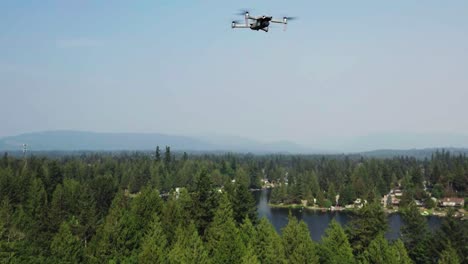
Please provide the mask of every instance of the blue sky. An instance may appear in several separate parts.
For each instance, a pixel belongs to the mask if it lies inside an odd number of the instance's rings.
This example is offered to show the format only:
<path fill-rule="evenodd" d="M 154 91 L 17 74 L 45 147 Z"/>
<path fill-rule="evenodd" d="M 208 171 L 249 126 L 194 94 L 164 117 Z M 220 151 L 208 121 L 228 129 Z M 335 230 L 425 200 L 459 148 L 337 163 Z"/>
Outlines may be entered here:
<path fill-rule="evenodd" d="M 468 15 L 468 2 L 459 0 L 447 1 L 415 1 L 409 0 L 377 1 L 235 1 L 17 1 L 0 1 L 0 103 L 2 107 L 0 137 L 31 131 L 67 129 L 107 132 L 157 132 L 188 135 L 205 134 L 228 134 L 263 140 L 289 140 L 308 145 L 325 145 L 335 140 L 381 133 L 437 133 L 468 134 Z M 242 18 L 234 15 L 237 9 L 251 7 L 254 15 L 262 14 L 299 16 L 299 20 L 291 22 L 285 33 L 280 26 L 267 33 L 230 29 L 230 20 Z"/>

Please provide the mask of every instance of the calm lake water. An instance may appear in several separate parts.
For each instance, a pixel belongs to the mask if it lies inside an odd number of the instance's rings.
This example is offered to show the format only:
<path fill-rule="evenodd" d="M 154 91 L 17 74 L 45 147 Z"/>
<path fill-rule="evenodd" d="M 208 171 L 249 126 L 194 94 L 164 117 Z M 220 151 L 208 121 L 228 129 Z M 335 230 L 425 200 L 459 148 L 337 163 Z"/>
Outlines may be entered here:
<path fill-rule="evenodd" d="M 308 210 L 291 209 L 291 213 L 300 220 L 304 220 L 310 231 L 311 238 L 315 241 L 319 241 L 324 234 L 325 230 L 332 219 L 334 219 L 343 226 L 347 224 L 351 218 L 349 212 L 324 212 Z M 265 217 L 270 220 L 270 221 L 278 232 L 287 224 L 288 220 L 289 209 L 283 208 L 271 208 L 268 204 L 270 190 L 263 190 L 259 191 L 255 191 L 254 194 L 256 200 L 259 217 Z M 400 229 L 403 224 L 401 216 L 398 214 L 392 214 L 388 216 L 389 231 L 386 234 L 387 239 L 392 240 L 397 239 L 400 235 Z M 440 226 L 442 218 L 434 216 L 426 217 L 430 228 L 434 231 Z"/>

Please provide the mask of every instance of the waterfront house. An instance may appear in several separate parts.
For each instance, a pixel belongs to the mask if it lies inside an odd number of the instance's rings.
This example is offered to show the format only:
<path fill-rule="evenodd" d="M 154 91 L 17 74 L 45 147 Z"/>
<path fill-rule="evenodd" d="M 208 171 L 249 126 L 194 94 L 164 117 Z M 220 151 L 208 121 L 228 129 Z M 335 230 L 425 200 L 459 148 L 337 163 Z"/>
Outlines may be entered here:
<path fill-rule="evenodd" d="M 448 197 L 444 197 L 446 198 L 442 198 L 439 203 L 440 203 L 440 206 L 447 207 L 463 207 L 464 205 L 464 198 Z"/>

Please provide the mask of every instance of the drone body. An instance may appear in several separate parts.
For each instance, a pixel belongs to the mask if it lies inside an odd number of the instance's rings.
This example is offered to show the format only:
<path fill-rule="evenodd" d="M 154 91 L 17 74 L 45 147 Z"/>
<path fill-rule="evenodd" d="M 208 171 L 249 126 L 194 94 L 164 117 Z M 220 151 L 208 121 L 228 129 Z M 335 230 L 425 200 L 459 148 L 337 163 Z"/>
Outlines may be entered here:
<path fill-rule="evenodd" d="M 245 19 L 245 24 L 237 21 L 233 21 L 231 26 L 233 29 L 238 28 L 249 28 L 252 30 L 257 30 L 255 31 L 261 30 L 267 32 L 268 32 L 270 24 L 271 23 L 275 23 L 284 24 L 284 30 L 286 30 L 286 25 L 288 24 L 288 20 L 291 20 L 295 18 L 289 17 L 284 17 L 280 20 L 275 19 L 271 16 L 261 16 L 257 17 L 251 16 L 249 12 L 248 11 L 244 11 L 239 15 L 243 15 Z"/>

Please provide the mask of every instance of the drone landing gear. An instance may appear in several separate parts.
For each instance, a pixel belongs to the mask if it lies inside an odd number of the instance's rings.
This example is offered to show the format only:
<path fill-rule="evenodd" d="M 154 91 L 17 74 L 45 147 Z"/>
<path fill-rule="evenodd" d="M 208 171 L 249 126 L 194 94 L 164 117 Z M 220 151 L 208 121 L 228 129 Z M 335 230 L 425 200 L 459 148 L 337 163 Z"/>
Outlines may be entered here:
<path fill-rule="evenodd" d="M 264 31 L 264 32 L 268 32 L 268 27 L 260 29 Z"/>

